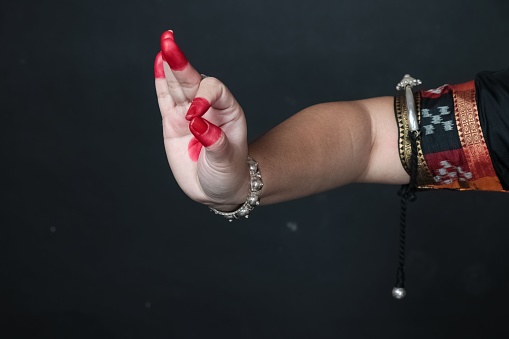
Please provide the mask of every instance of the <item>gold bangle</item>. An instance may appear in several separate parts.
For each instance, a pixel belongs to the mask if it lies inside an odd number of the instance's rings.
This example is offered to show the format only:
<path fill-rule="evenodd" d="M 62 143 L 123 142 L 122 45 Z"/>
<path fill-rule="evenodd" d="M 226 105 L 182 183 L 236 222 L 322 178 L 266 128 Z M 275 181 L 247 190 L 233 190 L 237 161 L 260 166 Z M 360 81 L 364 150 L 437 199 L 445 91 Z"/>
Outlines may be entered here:
<path fill-rule="evenodd" d="M 394 103 L 396 119 L 398 126 L 398 144 L 399 154 L 402 165 L 407 173 L 410 175 L 411 144 L 409 137 L 409 131 L 410 129 L 405 95 L 395 96 L 395 101 Z M 419 190 L 432 188 L 435 183 L 430 173 L 423 154 L 420 137 L 417 141 L 417 157 L 418 161 L 417 178 L 416 186 Z M 420 95 L 417 91 L 414 96 L 417 119 L 420 125 L 421 114 L 420 109 Z"/>

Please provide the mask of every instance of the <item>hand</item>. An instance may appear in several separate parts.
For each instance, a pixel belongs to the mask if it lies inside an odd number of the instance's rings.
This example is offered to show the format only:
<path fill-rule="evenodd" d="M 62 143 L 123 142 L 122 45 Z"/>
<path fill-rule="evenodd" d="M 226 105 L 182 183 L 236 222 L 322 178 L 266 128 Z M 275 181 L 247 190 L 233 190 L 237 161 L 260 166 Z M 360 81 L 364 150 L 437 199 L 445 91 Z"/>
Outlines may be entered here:
<path fill-rule="evenodd" d="M 247 128 L 244 114 L 242 109 L 225 85 L 217 79 L 209 77 L 202 80 L 201 76 L 191 65 L 175 42 L 173 31 L 165 31 L 161 37 L 161 51 L 157 54 L 154 66 L 156 91 L 162 117 L 164 141 L 167 157 L 173 173 L 179 185 L 191 199 L 222 210 L 232 210 L 245 201 L 249 190 L 249 170 L 246 162 L 248 150 L 247 141 Z"/>

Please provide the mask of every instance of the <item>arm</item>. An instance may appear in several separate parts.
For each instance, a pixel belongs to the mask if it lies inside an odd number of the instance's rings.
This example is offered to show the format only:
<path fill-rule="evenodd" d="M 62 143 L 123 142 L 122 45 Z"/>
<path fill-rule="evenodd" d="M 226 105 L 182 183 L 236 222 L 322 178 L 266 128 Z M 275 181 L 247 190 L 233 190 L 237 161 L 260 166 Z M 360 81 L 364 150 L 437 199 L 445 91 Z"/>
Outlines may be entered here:
<path fill-rule="evenodd" d="M 200 75 L 189 63 L 174 41 L 173 32 L 167 31 L 161 37 L 161 51 L 155 61 L 156 89 L 163 121 L 165 145 L 170 166 L 177 181 L 185 193 L 194 200 L 224 210 L 232 210 L 245 201 L 249 184 L 249 178 L 246 160 L 248 152 L 259 163 L 264 182 L 261 199 L 262 203 L 273 203 L 305 196 L 353 182 L 406 183 L 409 179 L 401 164 L 398 155 L 397 128 L 393 111 L 393 99 L 389 97 L 369 99 L 358 101 L 321 104 L 305 109 L 259 138 L 248 147 L 246 125 L 243 110 L 226 87 L 219 80 L 212 78 L 201 79 Z"/>
<path fill-rule="evenodd" d="M 398 132 L 394 116 L 393 97 L 382 97 L 357 101 L 319 104 L 305 109 L 268 132 L 250 145 L 250 154 L 259 162 L 265 184 L 262 196 L 262 203 L 273 203 L 313 194 L 353 182 L 364 182 L 398 184 L 407 183 L 409 179 L 401 164 L 398 153 Z"/>

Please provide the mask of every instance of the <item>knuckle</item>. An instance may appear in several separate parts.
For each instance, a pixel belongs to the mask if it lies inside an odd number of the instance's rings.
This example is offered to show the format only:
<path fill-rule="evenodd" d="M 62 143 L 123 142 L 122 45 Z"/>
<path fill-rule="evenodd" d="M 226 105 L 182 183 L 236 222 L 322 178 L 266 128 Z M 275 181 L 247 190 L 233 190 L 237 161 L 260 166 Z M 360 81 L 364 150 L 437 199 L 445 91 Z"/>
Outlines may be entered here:
<path fill-rule="evenodd" d="M 213 87 L 218 87 L 223 86 L 223 83 L 218 79 L 214 77 L 208 77 L 204 79 L 203 78 L 202 83 L 205 85 Z"/>
<path fill-rule="evenodd" d="M 199 85 L 200 81 L 202 80 L 200 75 L 196 74 L 189 77 L 184 78 L 179 81 L 181 86 L 184 88 L 190 89 L 195 88 Z"/>
<path fill-rule="evenodd" d="M 180 89 L 180 84 L 178 82 L 174 81 L 168 81 L 168 87 L 170 91 L 175 91 Z"/>

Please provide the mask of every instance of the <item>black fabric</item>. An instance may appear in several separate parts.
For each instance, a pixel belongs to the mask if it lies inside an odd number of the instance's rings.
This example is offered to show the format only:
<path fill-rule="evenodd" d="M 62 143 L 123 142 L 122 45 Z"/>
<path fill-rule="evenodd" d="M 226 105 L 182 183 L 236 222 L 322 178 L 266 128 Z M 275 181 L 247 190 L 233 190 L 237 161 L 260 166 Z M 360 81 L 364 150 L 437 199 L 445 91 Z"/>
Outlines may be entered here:
<path fill-rule="evenodd" d="M 509 190 L 509 68 L 504 70 L 492 72 L 482 72 L 477 74 L 475 81 L 479 117 L 481 126 L 495 170 L 504 190 Z"/>
<path fill-rule="evenodd" d="M 451 91 L 436 98 L 429 98 L 422 96 L 421 101 L 421 120 L 420 124 L 422 141 L 421 146 L 424 154 L 434 153 L 462 148 L 459 137 L 454 114 L 454 104 Z"/>

